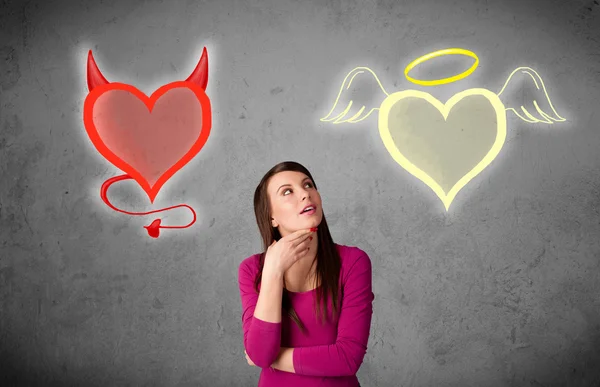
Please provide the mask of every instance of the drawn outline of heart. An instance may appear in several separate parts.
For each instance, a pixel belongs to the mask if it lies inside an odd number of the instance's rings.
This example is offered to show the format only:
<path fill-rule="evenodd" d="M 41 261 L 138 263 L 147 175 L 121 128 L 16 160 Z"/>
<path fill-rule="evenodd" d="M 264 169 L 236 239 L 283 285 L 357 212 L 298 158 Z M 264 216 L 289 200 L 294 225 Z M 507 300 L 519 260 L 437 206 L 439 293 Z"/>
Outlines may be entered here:
<path fill-rule="evenodd" d="M 84 103 L 84 111 L 83 115 L 84 125 L 89 137 L 96 148 L 108 161 L 132 177 L 144 190 L 152 203 L 163 185 L 178 171 L 196 156 L 206 143 L 210 133 L 212 122 L 210 101 L 204 90 L 198 85 L 189 81 L 177 81 L 162 86 L 149 97 L 141 91 L 132 85 L 115 82 L 105 84 L 95 87 L 87 96 Z M 109 91 L 118 90 L 129 92 L 143 102 L 151 113 L 155 104 L 160 97 L 170 90 L 181 87 L 188 88 L 193 92 L 201 105 L 202 113 L 202 127 L 198 138 L 190 149 L 181 159 L 162 174 L 153 186 L 134 168 L 111 151 L 102 140 L 93 121 L 93 110 L 95 103 L 100 96 Z"/>
<path fill-rule="evenodd" d="M 379 133 L 387 150 L 397 163 L 432 189 L 443 203 L 447 211 L 457 194 L 466 184 L 483 170 L 494 160 L 501 150 L 505 142 L 507 130 L 505 107 L 498 95 L 486 89 L 480 88 L 474 88 L 465 90 L 454 95 L 444 104 L 430 94 L 417 90 L 406 90 L 390 94 L 382 103 L 379 110 Z M 482 96 L 488 99 L 495 111 L 497 120 L 497 132 L 495 141 L 488 152 L 479 163 L 454 184 L 448 193 L 430 176 L 406 158 L 397 147 L 390 133 L 388 119 L 391 108 L 399 101 L 406 98 L 416 98 L 423 99 L 433 105 L 443 116 L 446 121 L 451 110 L 457 103 L 468 96 Z"/>

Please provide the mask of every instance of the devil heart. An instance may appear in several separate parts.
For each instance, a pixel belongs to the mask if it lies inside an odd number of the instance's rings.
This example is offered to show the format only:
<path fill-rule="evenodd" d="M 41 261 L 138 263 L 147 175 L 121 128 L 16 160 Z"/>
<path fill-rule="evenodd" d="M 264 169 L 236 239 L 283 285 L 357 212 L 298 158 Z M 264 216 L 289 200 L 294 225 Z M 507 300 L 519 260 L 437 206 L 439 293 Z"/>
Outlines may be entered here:
<path fill-rule="evenodd" d="M 146 215 L 181 207 L 190 208 L 194 219 L 186 226 L 161 226 L 161 219 L 156 219 L 148 226 L 144 226 L 151 237 L 158 238 L 160 228 L 188 228 L 196 221 L 196 213 L 190 206 L 182 204 L 148 212 L 129 212 L 116 208 L 107 198 L 108 189 L 111 184 L 126 179 L 134 179 L 146 193 L 152 203 L 165 183 L 178 171 L 197 155 L 208 139 L 211 127 L 211 103 L 205 92 L 208 80 L 208 54 L 204 47 L 200 61 L 190 76 L 184 81 L 177 81 L 162 86 L 151 95 L 147 96 L 135 87 L 127 84 L 107 81 L 98 68 L 90 50 L 88 55 L 87 70 L 87 80 L 89 92 L 84 102 L 83 121 L 90 140 L 101 155 L 126 174 L 113 177 L 102 184 L 101 198 L 112 210 L 131 215 Z"/>

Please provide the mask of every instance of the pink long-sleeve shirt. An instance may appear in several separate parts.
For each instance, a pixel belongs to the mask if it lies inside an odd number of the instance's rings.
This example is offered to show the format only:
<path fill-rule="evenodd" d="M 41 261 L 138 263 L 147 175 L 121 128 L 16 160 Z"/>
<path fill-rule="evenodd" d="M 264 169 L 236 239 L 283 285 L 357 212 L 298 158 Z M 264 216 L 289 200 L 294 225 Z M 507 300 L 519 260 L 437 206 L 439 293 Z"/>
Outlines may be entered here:
<path fill-rule="evenodd" d="M 259 270 L 259 254 L 255 254 L 243 260 L 239 267 L 239 285 L 242 308 L 242 321 L 244 337 L 244 346 L 249 357 L 261 370 L 257 387 L 310 387 L 314 386 L 327 387 L 358 387 L 359 383 L 356 374 L 366 354 L 372 315 L 374 295 L 372 291 L 372 268 L 370 259 L 366 253 L 357 247 L 336 244 L 341 260 L 340 285 L 340 311 L 339 318 L 334 318 L 331 297 L 328 295 L 328 318 L 324 326 L 314 313 L 315 289 L 305 292 L 291 292 L 284 288 L 289 295 L 291 304 L 308 331 L 305 335 L 286 313 L 282 313 L 282 321 L 278 323 L 267 322 L 254 317 L 254 311 L 258 298 L 253 286 L 255 278 Z M 279 354 L 280 347 L 294 347 L 293 362 L 295 373 L 281 371 L 270 367 Z"/>

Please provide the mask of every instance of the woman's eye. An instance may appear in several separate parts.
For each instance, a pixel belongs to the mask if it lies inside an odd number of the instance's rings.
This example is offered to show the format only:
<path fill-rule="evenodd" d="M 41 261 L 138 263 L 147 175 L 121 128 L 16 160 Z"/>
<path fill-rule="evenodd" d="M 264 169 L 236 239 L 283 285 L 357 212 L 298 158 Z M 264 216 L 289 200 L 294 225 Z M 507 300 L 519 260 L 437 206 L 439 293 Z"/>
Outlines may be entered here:
<path fill-rule="evenodd" d="M 285 195 L 286 193 L 287 192 L 292 190 L 288 188 L 289 189 L 284 190 L 282 194 Z M 307 185 L 310 187 L 312 187 L 312 183 L 308 182 L 304 185 L 306 186 Z"/>

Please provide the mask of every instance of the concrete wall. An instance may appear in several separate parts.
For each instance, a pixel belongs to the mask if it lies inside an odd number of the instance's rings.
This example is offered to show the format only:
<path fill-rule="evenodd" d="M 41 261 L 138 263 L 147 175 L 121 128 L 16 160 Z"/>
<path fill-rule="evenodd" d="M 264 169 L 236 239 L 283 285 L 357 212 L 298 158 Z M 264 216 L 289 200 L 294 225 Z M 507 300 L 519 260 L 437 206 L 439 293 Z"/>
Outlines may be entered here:
<path fill-rule="evenodd" d="M 229 386 L 256 385 L 259 370 L 245 363 L 236 270 L 241 260 L 261 249 L 252 207 L 252 192 L 265 171 L 280 161 L 295 160 L 310 168 L 319 187 L 333 236 L 337 243 L 359 246 L 372 257 L 376 299 L 368 353 L 358 375 L 363 386 L 596 386 L 600 385 L 600 6 L 597 1 L 283 1 L 96 1 L 2 1 L 0 17 L 0 377 L 20 385 L 68 385 Z M 499 91 L 512 69 L 526 65 L 538 71 L 559 114 L 568 120 L 551 125 L 529 124 L 509 113 L 507 142 L 493 163 L 461 190 L 448 212 L 430 188 L 401 168 L 387 152 L 378 133 L 376 114 L 357 124 L 332 125 L 318 121 L 329 111 L 345 75 L 356 66 L 371 67 L 389 92 L 411 88 L 427 91 L 444 101 L 459 90 L 476 87 Z M 209 95 L 213 109 L 213 130 L 204 149 L 164 186 L 153 205 L 133 181 L 115 184 L 108 195 L 116 206 L 131 211 L 148 211 L 185 202 L 197 211 L 198 222 L 186 230 L 162 230 L 159 239 L 150 238 L 142 227 L 159 217 L 165 225 L 186 224 L 192 217 L 185 208 L 144 217 L 116 213 L 102 202 L 99 192 L 103 181 L 123 173 L 97 153 L 85 131 L 81 114 L 87 91 L 85 67 L 89 48 L 101 70 L 110 81 L 133 84 L 148 95 L 162 84 L 188 78 L 205 45 L 209 52 Z M 418 56 L 450 46 L 472 50 L 480 57 L 479 69 L 462 81 L 429 89 L 406 81 L 402 69 Z M 446 57 L 421 66 L 415 74 L 428 78 L 446 76 Z M 460 73 L 470 59 L 451 59 Z"/>

